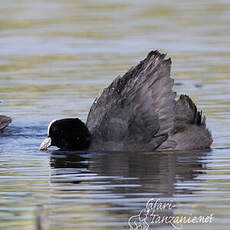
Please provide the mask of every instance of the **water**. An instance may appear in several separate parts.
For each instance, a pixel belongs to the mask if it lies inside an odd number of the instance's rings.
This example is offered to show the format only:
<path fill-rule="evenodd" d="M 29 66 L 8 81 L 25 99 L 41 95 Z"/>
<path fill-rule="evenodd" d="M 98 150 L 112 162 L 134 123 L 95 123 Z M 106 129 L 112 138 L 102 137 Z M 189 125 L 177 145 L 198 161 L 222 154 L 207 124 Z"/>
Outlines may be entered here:
<path fill-rule="evenodd" d="M 94 1 L 54 0 L 48 1 L 13 0 L 1 2 L 0 10 L 0 113 L 13 117 L 13 122 L 0 137 L 0 229 L 11 230 L 35 230 L 35 211 L 40 204 L 48 217 L 49 229 L 63 229 L 67 230 L 78 229 L 129 229 L 128 221 L 131 216 L 140 214 L 149 199 L 158 199 L 162 202 L 173 201 L 176 206 L 169 212 L 174 215 L 209 215 L 213 212 L 214 220 L 212 224 L 192 224 L 183 226 L 182 229 L 229 229 L 230 209 L 230 168 L 229 143 L 230 95 L 229 86 L 230 62 L 229 31 L 230 5 L 228 0 L 162 1 L 144 1 L 124 0 Z M 144 58 L 151 49 L 159 49 L 167 53 L 173 59 L 172 74 L 176 83 L 174 88 L 179 93 L 189 94 L 207 116 L 208 126 L 213 133 L 214 141 L 211 152 L 149 153 L 81 153 L 39 152 L 38 148 L 46 133 L 47 124 L 53 119 L 76 116 L 84 120 L 95 97 L 118 75 L 125 72 L 133 65 Z M 172 229 L 172 225 L 153 225 L 159 229 Z M 163 215 L 167 215 L 167 210 L 163 210 Z"/>

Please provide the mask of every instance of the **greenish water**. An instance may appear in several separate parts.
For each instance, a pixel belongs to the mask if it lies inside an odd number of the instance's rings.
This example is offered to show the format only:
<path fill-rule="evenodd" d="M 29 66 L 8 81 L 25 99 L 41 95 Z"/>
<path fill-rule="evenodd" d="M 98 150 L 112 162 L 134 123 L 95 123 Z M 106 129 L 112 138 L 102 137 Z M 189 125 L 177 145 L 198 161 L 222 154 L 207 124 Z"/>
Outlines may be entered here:
<path fill-rule="evenodd" d="M 48 217 L 50 230 L 96 229 L 129 229 L 128 221 L 131 216 L 136 215 L 144 208 L 148 200 L 154 198 L 163 201 L 171 200 L 175 202 L 174 215 L 214 215 L 213 223 L 200 225 L 196 224 L 186 225 L 181 229 L 229 229 L 230 220 L 230 137 L 229 133 L 230 103 L 230 51 L 229 40 L 230 2 L 226 0 L 164 1 L 133 0 L 115 1 L 50 0 L 50 1 L 11 0 L 1 2 L 0 13 L 0 113 L 13 117 L 13 122 L 0 137 L 0 229 L 11 230 L 34 230 L 36 205 L 43 205 Z M 118 75 L 123 73 L 143 58 L 152 49 L 159 49 L 172 57 L 172 76 L 176 79 L 175 91 L 190 95 L 207 117 L 208 125 L 214 136 L 213 151 L 197 153 L 191 152 L 158 154 L 154 153 L 112 153 L 72 154 L 45 152 L 38 152 L 39 145 L 45 136 L 48 123 L 53 119 L 76 116 L 84 120 L 95 97 Z M 170 225 L 153 225 L 159 229 L 173 229 Z"/>

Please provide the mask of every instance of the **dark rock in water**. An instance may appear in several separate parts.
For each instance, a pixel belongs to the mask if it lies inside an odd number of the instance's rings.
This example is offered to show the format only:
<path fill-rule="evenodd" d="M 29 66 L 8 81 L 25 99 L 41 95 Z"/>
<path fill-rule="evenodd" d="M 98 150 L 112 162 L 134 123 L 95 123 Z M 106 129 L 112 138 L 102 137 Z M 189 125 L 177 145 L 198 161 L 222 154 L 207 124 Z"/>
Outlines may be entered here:
<path fill-rule="evenodd" d="M 183 83 L 179 82 L 174 82 L 174 86 L 180 86 L 185 85 Z"/>
<path fill-rule="evenodd" d="M 2 115 L 0 115 L 0 132 L 2 132 L 9 124 L 10 122 L 11 124 L 12 119 L 9 117 Z"/>
<path fill-rule="evenodd" d="M 197 88 L 202 88 L 203 86 L 204 85 L 200 83 L 196 83 L 195 86 Z"/>

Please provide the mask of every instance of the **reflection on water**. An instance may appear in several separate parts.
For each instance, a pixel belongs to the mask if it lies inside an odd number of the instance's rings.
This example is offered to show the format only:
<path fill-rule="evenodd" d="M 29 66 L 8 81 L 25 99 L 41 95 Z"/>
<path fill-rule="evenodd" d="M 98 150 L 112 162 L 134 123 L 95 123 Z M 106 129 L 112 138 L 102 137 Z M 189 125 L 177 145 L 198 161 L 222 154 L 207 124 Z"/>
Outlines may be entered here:
<path fill-rule="evenodd" d="M 128 219 L 133 215 L 137 215 L 151 198 L 172 199 L 177 207 L 173 211 L 173 215 L 180 214 L 206 215 L 213 213 L 215 217 L 213 224 L 203 225 L 191 225 L 186 229 L 229 229 L 230 209 L 230 169 L 229 145 L 230 93 L 229 89 L 230 57 L 229 37 L 230 3 L 226 0 L 163 1 L 157 0 L 91 1 L 59 0 L 41 1 L 21 0 L 20 2 L 12 0 L 0 5 L 0 113 L 13 117 L 13 122 L 0 137 L 0 229 L 11 230 L 34 230 L 34 211 L 38 205 L 43 205 L 48 214 L 50 229 L 128 229 Z M 151 49 L 160 49 L 173 58 L 172 75 L 175 79 L 175 90 L 179 93 L 189 94 L 207 116 L 208 127 L 212 130 L 214 140 L 212 152 L 152 153 L 83 153 L 38 152 L 40 143 L 46 135 L 48 123 L 54 119 L 66 117 L 78 117 L 85 120 L 91 104 L 101 91 L 106 86 L 119 74 L 123 73 L 138 61 L 143 59 Z M 172 227 L 160 225 L 158 229 L 166 229 Z"/>
<path fill-rule="evenodd" d="M 136 215 L 145 205 L 148 200 L 154 198 L 164 200 L 179 196 L 183 196 L 183 206 L 191 203 L 197 203 L 195 194 L 203 189 L 199 188 L 200 176 L 204 174 L 207 169 L 207 162 L 203 160 L 209 156 L 211 159 L 211 153 L 200 152 L 162 153 L 133 153 L 127 152 L 95 153 L 89 154 L 53 152 L 50 158 L 51 171 L 50 182 L 55 194 L 51 194 L 56 200 L 49 207 L 52 211 L 51 215 L 57 225 L 77 221 L 73 218 L 63 217 L 61 219 L 57 218 L 56 206 L 61 204 L 61 208 L 63 212 L 68 212 L 70 203 L 71 203 L 71 212 L 75 212 L 74 217 L 78 216 L 78 220 L 82 222 L 82 227 L 87 226 L 93 216 L 104 216 L 101 223 L 96 217 L 94 221 L 90 226 L 99 229 L 105 225 L 111 227 L 122 229 L 127 229 L 127 221 L 131 216 Z M 82 215 L 78 205 L 82 205 L 82 208 L 89 213 Z M 195 185 L 189 187 L 184 186 L 186 183 Z M 84 209 L 85 205 L 88 209 Z"/>
<path fill-rule="evenodd" d="M 52 169 L 50 179 L 51 185 L 54 191 L 55 202 L 51 204 L 50 209 L 53 210 L 51 216 L 54 218 L 57 225 L 74 221 L 74 217 L 71 221 L 67 216 L 60 220 L 57 219 L 56 205 L 62 203 L 61 207 L 64 212 L 68 210 L 71 201 L 71 209 L 75 210 L 75 215 L 79 215 L 79 221 L 82 221 L 82 227 L 87 226 L 93 216 L 103 216 L 104 220 L 100 223 L 95 217 L 95 223 L 90 225 L 99 229 L 104 225 L 121 229 L 122 228 L 127 229 L 127 221 L 132 215 L 136 215 L 145 205 L 148 200 L 152 198 L 171 198 L 180 194 L 186 195 L 191 197 L 189 203 L 196 200 L 192 196 L 195 191 L 199 191 L 196 186 L 189 188 L 176 188 L 179 184 L 188 182 L 191 183 L 200 183 L 199 175 L 205 173 L 207 163 L 201 160 L 206 158 L 208 153 L 155 153 L 139 153 L 115 152 L 100 154 L 96 153 L 87 155 L 73 153 L 69 154 L 55 152 L 50 156 L 51 167 Z M 82 215 L 78 209 L 78 205 L 87 206 L 88 215 Z M 184 203 L 189 202 L 185 200 Z"/>
<path fill-rule="evenodd" d="M 112 185 L 111 188 L 112 193 L 126 193 L 130 195 L 138 188 L 138 193 L 147 192 L 152 196 L 157 196 L 162 195 L 172 197 L 175 193 L 175 187 L 177 182 L 182 182 L 191 181 L 201 174 L 205 173 L 206 163 L 202 163 L 201 159 L 205 159 L 208 153 L 191 152 L 171 153 L 149 153 L 115 152 L 99 154 L 97 153 L 85 155 L 76 153 L 68 153 L 64 154 L 55 152 L 51 156 L 50 160 L 52 169 L 51 180 L 51 184 L 60 183 L 69 183 L 94 182 L 98 179 L 105 184 L 105 191 L 106 189 L 106 185 Z M 116 180 L 118 184 L 122 181 L 122 185 L 118 186 L 114 185 Z M 179 191 L 179 193 L 185 193 L 185 191 Z M 79 186 L 75 188 L 78 190 Z"/>

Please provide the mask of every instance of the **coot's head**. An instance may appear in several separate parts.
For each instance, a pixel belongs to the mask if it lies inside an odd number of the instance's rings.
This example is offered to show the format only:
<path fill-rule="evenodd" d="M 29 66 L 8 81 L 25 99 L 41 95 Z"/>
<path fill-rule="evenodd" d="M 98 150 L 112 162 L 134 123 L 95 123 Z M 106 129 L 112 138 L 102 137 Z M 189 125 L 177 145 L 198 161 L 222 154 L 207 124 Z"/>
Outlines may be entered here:
<path fill-rule="evenodd" d="M 72 151 L 77 150 L 84 150 L 88 149 L 90 142 L 90 133 L 87 127 L 82 121 L 77 118 L 69 118 L 65 119 L 57 120 L 51 122 L 48 127 L 48 137 L 44 140 L 40 146 L 40 150 L 45 150 L 50 146 L 56 146 L 60 148 L 60 150 Z"/>

